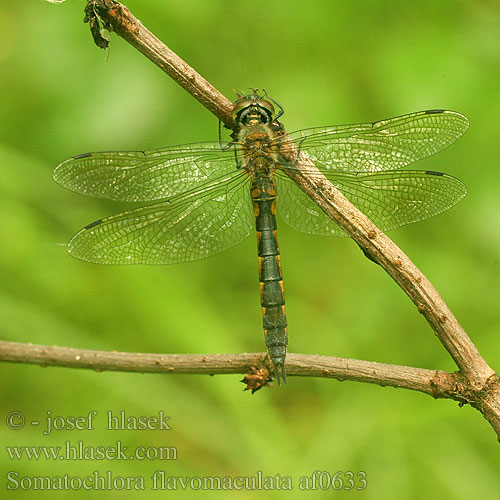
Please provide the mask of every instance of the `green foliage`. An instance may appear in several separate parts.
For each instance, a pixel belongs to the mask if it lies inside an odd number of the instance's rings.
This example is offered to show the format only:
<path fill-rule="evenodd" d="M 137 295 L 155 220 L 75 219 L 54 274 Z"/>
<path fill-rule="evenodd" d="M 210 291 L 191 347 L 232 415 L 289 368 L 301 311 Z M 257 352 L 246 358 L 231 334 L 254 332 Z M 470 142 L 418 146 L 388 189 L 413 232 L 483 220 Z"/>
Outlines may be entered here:
<path fill-rule="evenodd" d="M 58 5 L 33 0 L 0 6 L 0 331 L 3 340 L 125 351 L 188 353 L 247 352 L 263 351 L 255 243 L 252 237 L 235 248 L 208 260 L 168 267 L 94 266 L 69 257 L 63 245 L 83 225 L 128 206 L 84 197 L 63 190 L 52 182 L 51 171 L 64 158 L 87 151 L 155 148 L 217 138 L 217 120 L 146 59 L 115 35 L 108 52 L 95 48 L 83 19 L 83 3 L 71 1 Z M 460 141 L 436 156 L 415 164 L 415 168 L 443 171 L 462 179 L 470 193 L 458 206 L 432 219 L 389 233 L 438 289 L 489 363 L 495 368 L 500 358 L 499 316 L 500 278 L 498 117 L 500 113 L 498 85 L 499 13 L 491 2 L 356 2 L 218 1 L 148 2 L 136 0 L 126 4 L 144 24 L 231 99 L 233 88 L 263 87 L 286 109 L 282 121 L 289 132 L 299 128 L 376 120 L 424 109 L 446 107 L 468 116 L 471 128 Z M 478 412 L 419 394 L 353 383 L 290 377 L 288 387 L 265 389 L 253 396 L 239 391 L 238 376 L 197 377 L 111 373 L 5 364 L 3 368 L 2 423 L 10 410 L 22 410 L 28 420 L 43 420 L 46 415 L 87 415 L 93 408 L 100 413 L 94 431 L 59 431 L 46 436 L 29 424 L 21 432 L 0 427 L 1 442 L 5 445 L 61 445 L 67 440 L 94 445 L 177 446 L 178 461 L 95 462 L 11 461 L 2 450 L 2 484 L 9 469 L 30 475 L 86 474 L 96 470 L 149 478 L 157 469 L 179 476 L 289 475 L 298 489 L 298 478 L 316 471 L 367 471 L 367 491 L 343 493 L 348 498 L 418 499 L 423 498 L 497 498 L 500 481 L 493 463 L 499 457 L 494 433 Z M 285 282 L 291 352 L 342 356 L 429 368 L 457 369 L 422 318 L 399 288 L 348 239 L 323 238 L 297 233 L 281 222 L 279 236 Z M 154 416 L 160 410 L 171 416 L 172 431 L 106 431 L 105 411 Z M 103 498 L 100 491 L 74 491 L 71 498 Z M 279 497 L 277 492 L 248 491 L 241 498 Z M 37 492 L 16 492 L 16 498 L 41 498 Z M 332 491 L 317 491 L 316 498 L 332 498 Z M 124 498 L 124 492 L 110 492 L 106 498 Z M 203 494 L 218 499 L 217 491 Z"/>

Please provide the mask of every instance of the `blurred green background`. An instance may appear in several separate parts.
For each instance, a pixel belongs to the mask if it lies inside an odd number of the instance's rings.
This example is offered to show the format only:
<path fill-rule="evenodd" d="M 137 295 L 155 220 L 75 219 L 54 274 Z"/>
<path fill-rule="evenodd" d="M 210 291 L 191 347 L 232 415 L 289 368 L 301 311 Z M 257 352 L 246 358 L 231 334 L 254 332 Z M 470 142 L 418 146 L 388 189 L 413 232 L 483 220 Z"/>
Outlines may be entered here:
<path fill-rule="evenodd" d="M 74 232 L 94 219 L 120 211 L 125 206 L 69 193 L 52 182 L 52 169 L 67 157 L 86 151 L 154 148 L 217 138 L 217 120 L 149 61 L 115 35 L 107 52 L 94 47 L 83 19 L 83 1 L 70 0 L 60 5 L 31 0 L 0 3 L 0 332 L 3 340 L 107 350 L 180 353 L 230 353 L 263 351 L 255 238 L 206 261 L 167 267 L 106 267 L 79 262 L 66 254 L 64 244 Z M 27 421 L 42 420 L 48 415 L 77 416 L 99 411 L 93 431 L 55 431 L 48 436 L 29 424 L 20 432 L 0 426 L 3 498 L 151 498 L 149 478 L 158 469 L 170 476 L 283 475 L 293 479 L 292 498 L 435 499 L 499 498 L 499 447 L 493 430 L 476 410 L 416 393 L 351 382 L 290 377 L 288 387 L 264 389 L 251 397 L 234 375 L 210 377 L 99 373 L 83 370 L 2 364 L 2 420 L 13 409 L 24 413 Z M 469 189 L 467 198 L 451 210 L 425 222 L 395 230 L 389 234 L 432 281 L 492 368 L 500 367 L 500 221 L 498 121 L 500 114 L 500 10 L 494 1 L 353 2 L 236 0 L 159 2 L 131 0 L 126 4 L 143 23 L 232 100 L 232 88 L 264 87 L 286 109 L 282 121 L 288 129 L 376 120 L 429 108 L 447 108 L 466 114 L 472 125 L 464 137 L 449 149 L 415 166 L 459 176 Z M 408 298 L 380 268 L 367 260 L 351 240 L 315 237 L 297 233 L 278 221 L 289 320 L 290 352 L 340 356 L 454 371 L 455 365 Z M 87 445 L 176 446 L 177 461 L 85 461 L 9 460 L 3 446 L 63 445 L 66 440 Z M 120 476 L 145 476 L 147 491 L 5 492 L 7 470 L 25 475 L 87 475 L 96 470 Z M 368 486 L 364 491 L 299 491 L 299 478 L 317 471 L 366 471 Z M 171 431 L 106 431 L 105 412 L 136 415 L 170 414 Z M 282 491 L 178 491 L 175 495 L 193 497 L 282 498 Z"/>

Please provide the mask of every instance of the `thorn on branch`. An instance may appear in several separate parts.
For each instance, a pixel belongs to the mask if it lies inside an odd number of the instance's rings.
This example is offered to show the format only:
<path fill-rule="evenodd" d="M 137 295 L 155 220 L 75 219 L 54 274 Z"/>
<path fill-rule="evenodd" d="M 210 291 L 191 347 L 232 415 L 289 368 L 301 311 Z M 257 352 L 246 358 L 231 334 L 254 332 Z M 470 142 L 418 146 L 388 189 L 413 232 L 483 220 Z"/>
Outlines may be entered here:
<path fill-rule="evenodd" d="M 253 394 L 260 389 L 265 386 L 269 386 L 272 380 L 269 371 L 265 368 L 256 369 L 255 367 L 251 367 L 252 373 L 245 375 L 245 377 L 240 381 L 248 386 L 243 390 L 251 390 L 252 395 Z"/>
<path fill-rule="evenodd" d="M 375 257 L 367 248 L 363 248 L 362 246 L 358 244 L 359 247 L 363 253 L 366 258 L 367 258 L 374 263 L 378 265 L 380 265 L 378 261 L 377 261 Z"/>

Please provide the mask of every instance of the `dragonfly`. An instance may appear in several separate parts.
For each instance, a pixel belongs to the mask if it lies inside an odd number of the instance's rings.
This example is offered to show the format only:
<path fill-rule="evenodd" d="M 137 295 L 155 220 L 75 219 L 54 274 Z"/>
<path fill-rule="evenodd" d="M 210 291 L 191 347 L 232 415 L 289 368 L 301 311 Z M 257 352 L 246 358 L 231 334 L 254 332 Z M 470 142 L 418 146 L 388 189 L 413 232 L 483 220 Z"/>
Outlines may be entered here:
<path fill-rule="evenodd" d="M 400 170 L 416 161 L 434 154 L 456 141 L 468 128 L 468 118 L 454 111 L 432 109 L 374 122 L 311 128 L 286 134 L 279 120 L 284 109 L 264 91 L 253 90 L 251 94 L 239 95 L 233 106 L 233 116 L 236 127 L 231 142 L 223 146 L 221 141 L 191 143 L 148 151 L 93 152 L 76 155 L 58 165 L 53 175 L 56 182 L 72 191 L 94 197 L 133 202 L 152 202 L 147 205 L 97 220 L 77 232 L 67 244 L 69 255 L 88 262 L 103 264 L 173 264 L 203 259 L 235 246 L 255 229 L 257 234 L 261 307 L 265 342 L 278 384 L 287 383 L 285 365 L 288 336 L 283 279 L 277 235 L 276 213 L 296 230 L 314 235 L 345 236 L 344 231 L 323 212 L 297 185 L 288 174 L 298 171 L 298 160 L 285 153 L 292 146 L 302 154 L 306 154 L 321 173 L 383 231 L 426 219 L 453 206 L 465 196 L 466 188 L 460 180 L 444 173 L 428 170 Z"/>

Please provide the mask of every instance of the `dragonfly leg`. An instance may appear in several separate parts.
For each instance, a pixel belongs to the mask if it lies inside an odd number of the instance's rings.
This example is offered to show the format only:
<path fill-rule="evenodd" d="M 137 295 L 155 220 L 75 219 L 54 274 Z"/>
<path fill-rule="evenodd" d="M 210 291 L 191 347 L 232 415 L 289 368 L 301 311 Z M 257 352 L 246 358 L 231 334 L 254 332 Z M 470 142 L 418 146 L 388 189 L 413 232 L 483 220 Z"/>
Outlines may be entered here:
<path fill-rule="evenodd" d="M 276 104 L 279 109 L 278 113 L 274 116 L 274 121 L 276 121 L 284 114 L 284 110 L 282 106 L 275 100 L 266 93 L 268 92 L 264 89 L 262 89 L 263 92 L 266 98 L 273 102 L 275 104 Z"/>
<path fill-rule="evenodd" d="M 225 150 L 229 149 L 230 147 L 234 146 L 234 141 L 228 141 L 230 142 L 224 144 L 222 137 L 222 123 L 219 119 L 218 136 L 220 149 L 224 151 Z"/>

